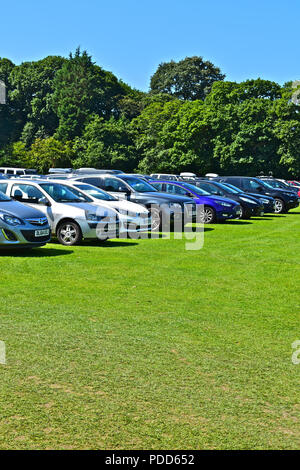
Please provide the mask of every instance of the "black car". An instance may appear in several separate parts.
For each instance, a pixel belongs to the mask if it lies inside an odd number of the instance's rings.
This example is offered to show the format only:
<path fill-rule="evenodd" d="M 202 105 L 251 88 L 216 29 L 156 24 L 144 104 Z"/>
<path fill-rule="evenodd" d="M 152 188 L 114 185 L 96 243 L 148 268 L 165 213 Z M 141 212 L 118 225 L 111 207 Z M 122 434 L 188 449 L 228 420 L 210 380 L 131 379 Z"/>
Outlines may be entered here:
<path fill-rule="evenodd" d="M 265 178 L 260 178 L 266 183 L 274 188 L 278 189 L 282 189 L 294 192 L 298 195 L 298 191 L 296 187 L 286 182 L 281 181 L 274 178 L 267 178 L 263 177 Z"/>
<path fill-rule="evenodd" d="M 234 200 L 240 204 L 241 208 L 241 214 L 240 218 L 244 219 L 248 219 L 252 216 L 262 216 L 264 213 L 264 207 L 262 202 L 250 195 L 239 191 L 229 187 L 219 182 L 209 180 L 194 181 L 194 185 L 206 191 L 212 195 L 224 197 Z"/>
<path fill-rule="evenodd" d="M 152 229 L 155 230 L 162 228 L 162 222 L 170 220 L 172 224 L 175 220 L 184 220 L 185 223 L 196 221 L 196 205 L 192 199 L 188 197 L 176 196 L 158 192 L 153 186 L 143 179 L 139 177 L 123 174 L 116 175 L 91 175 L 77 176 L 72 179 L 93 185 L 110 193 L 120 199 L 127 199 L 132 202 L 143 205 L 151 211 L 152 223 Z"/>
<path fill-rule="evenodd" d="M 298 207 L 299 204 L 297 195 L 293 191 L 275 188 L 272 187 L 266 183 L 264 181 L 254 177 L 227 176 L 223 176 L 216 179 L 221 182 L 226 182 L 238 187 L 244 192 L 257 197 L 257 195 L 264 196 L 272 196 L 275 200 L 275 207 L 274 212 L 278 214 L 288 212 L 290 209 Z"/>

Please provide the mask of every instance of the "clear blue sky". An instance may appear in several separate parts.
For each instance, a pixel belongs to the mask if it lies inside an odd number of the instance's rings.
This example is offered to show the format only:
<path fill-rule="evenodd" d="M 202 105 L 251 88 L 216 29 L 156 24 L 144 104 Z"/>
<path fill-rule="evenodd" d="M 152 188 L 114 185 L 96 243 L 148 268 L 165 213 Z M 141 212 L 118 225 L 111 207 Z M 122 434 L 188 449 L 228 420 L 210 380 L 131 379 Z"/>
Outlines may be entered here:
<path fill-rule="evenodd" d="M 177 61 L 188 56 L 199 55 L 219 66 L 228 80 L 240 81 L 250 78 L 260 77 L 281 83 L 293 79 L 300 79 L 299 62 L 299 35 L 300 1 L 296 0 L 87 0 L 16 0 L 9 2 L 0 2 L 0 56 L 9 58 L 18 64 L 24 61 L 40 59 L 48 55 L 59 55 L 66 56 L 79 45 L 90 53 L 97 64 L 111 71 L 130 85 L 146 91 L 149 86 L 150 77 L 156 69 L 159 63 L 173 59 Z"/>

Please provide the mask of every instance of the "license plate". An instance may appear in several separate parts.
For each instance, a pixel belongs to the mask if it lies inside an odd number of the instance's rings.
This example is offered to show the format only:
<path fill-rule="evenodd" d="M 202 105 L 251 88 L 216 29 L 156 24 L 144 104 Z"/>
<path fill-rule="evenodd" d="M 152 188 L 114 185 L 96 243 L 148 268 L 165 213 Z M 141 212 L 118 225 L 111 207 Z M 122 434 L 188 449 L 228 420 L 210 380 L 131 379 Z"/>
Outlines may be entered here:
<path fill-rule="evenodd" d="M 50 230 L 48 229 L 45 229 L 41 230 L 35 230 L 35 237 L 39 237 L 48 236 L 50 232 Z"/>
<path fill-rule="evenodd" d="M 260 216 L 264 216 L 264 211 L 261 211 L 260 214 Z"/>

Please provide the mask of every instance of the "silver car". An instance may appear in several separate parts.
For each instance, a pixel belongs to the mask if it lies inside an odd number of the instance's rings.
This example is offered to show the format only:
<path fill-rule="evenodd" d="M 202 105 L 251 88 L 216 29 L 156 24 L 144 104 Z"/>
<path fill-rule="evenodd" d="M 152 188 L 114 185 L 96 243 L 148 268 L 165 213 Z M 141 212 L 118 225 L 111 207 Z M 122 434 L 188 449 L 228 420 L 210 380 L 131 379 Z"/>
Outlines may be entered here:
<path fill-rule="evenodd" d="M 42 246 L 49 242 L 51 237 L 51 230 L 47 218 L 40 211 L 15 201 L 0 192 L 0 248 L 6 248 L 10 249 L 19 248 L 29 248 Z"/>
<path fill-rule="evenodd" d="M 57 236 L 58 240 L 61 244 L 70 246 L 81 243 L 82 238 L 89 239 L 96 239 L 105 240 L 109 238 L 115 238 L 119 236 L 119 218 L 116 211 L 107 207 L 100 207 L 92 204 L 92 200 L 79 191 L 59 183 L 53 182 L 46 180 L 39 180 L 9 179 L 0 183 L 0 191 L 5 191 L 6 195 L 29 206 L 37 208 L 47 217 L 51 227 L 52 234 Z"/>

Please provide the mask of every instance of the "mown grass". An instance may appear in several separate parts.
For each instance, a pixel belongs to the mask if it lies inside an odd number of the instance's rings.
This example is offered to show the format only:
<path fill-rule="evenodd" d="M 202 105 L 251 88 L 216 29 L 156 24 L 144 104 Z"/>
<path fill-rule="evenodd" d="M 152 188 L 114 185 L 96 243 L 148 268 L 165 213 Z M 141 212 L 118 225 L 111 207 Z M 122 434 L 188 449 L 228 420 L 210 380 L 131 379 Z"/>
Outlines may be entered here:
<path fill-rule="evenodd" d="M 7 365 L 0 365 L 0 449 L 255 449 L 299 449 L 299 401 L 300 367 L 291 363 L 292 342 L 300 338 L 300 300 L 299 296 L 300 266 L 300 210 L 284 216 L 270 216 L 242 223 L 237 221 L 208 227 L 202 251 L 185 251 L 185 240 L 111 241 L 102 246 L 87 242 L 81 247 L 66 248 L 56 244 L 16 255 L 4 254 L 0 256 L 1 282 L 0 339 L 6 342 Z"/>

